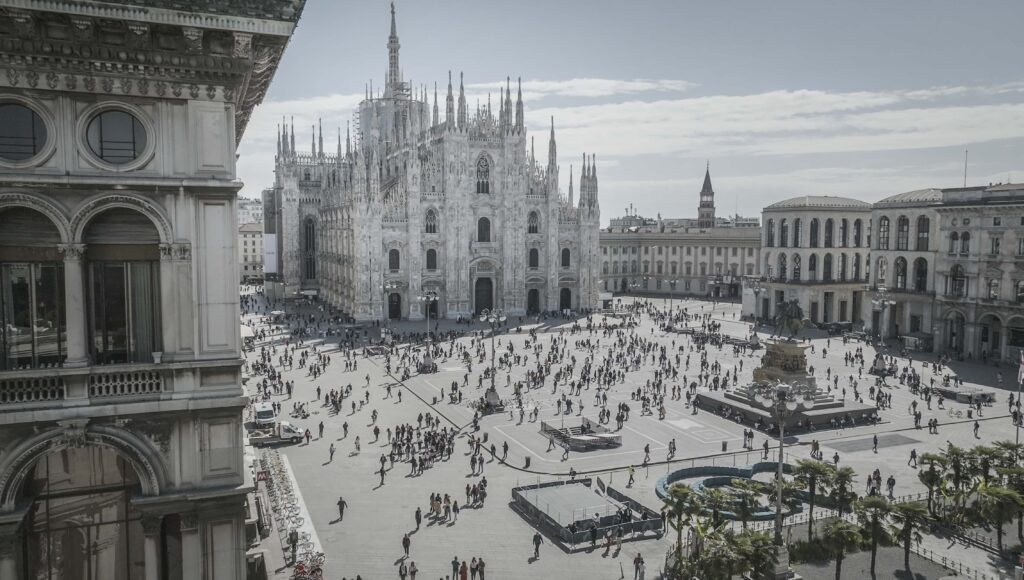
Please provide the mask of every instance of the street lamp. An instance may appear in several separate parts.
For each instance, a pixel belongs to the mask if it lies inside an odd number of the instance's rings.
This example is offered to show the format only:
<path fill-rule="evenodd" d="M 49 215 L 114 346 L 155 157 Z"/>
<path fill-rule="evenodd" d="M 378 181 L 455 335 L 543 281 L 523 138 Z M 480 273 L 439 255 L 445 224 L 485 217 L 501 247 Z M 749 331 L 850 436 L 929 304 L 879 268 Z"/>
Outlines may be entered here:
<path fill-rule="evenodd" d="M 762 288 L 760 280 L 756 278 L 754 278 L 751 283 L 751 289 L 755 296 L 755 305 L 754 316 L 755 320 L 754 324 L 756 329 L 757 324 L 760 317 L 759 314 L 760 306 L 759 295 L 764 289 Z"/>
<path fill-rule="evenodd" d="M 670 317 L 670 325 L 671 323 L 671 318 L 674 306 L 673 302 L 674 298 L 674 292 L 676 285 L 679 281 L 676 279 L 672 279 L 667 281 L 670 287 L 670 307 L 669 311 Z"/>
<path fill-rule="evenodd" d="M 439 296 L 437 292 L 431 291 L 427 291 L 417 297 L 420 302 L 424 304 L 426 327 L 426 336 L 425 340 L 426 348 L 426 353 L 422 362 L 423 367 L 429 369 L 432 365 L 430 332 L 429 319 L 431 306 L 439 300 Z"/>
<path fill-rule="evenodd" d="M 385 316 L 385 327 L 390 334 L 390 293 L 401 288 L 400 284 L 392 280 L 390 280 L 381 285 L 381 289 L 385 295 L 385 299 L 384 301 L 388 309 L 388 311 Z"/>
<path fill-rule="evenodd" d="M 483 309 L 479 318 L 481 322 L 488 323 L 491 329 L 492 354 L 491 359 L 491 390 L 495 390 L 495 383 L 496 373 L 495 364 L 496 360 L 495 351 L 495 335 L 497 329 L 507 318 L 503 310 L 499 309 Z"/>
<path fill-rule="evenodd" d="M 783 488 L 784 432 L 786 420 L 802 408 L 809 409 L 814 405 L 812 392 L 808 398 L 802 390 L 786 384 L 779 383 L 761 388 L 754 398 L 757 403 L 769 410 L 779 429 L 779 445 L 777 471 L 777 489 L 774 540 L 778 562 L 773 575 L 768 577 L 780 580 L 793 577 L 788 566 L 788 551 L 782 538 L 783 516 Z"/>

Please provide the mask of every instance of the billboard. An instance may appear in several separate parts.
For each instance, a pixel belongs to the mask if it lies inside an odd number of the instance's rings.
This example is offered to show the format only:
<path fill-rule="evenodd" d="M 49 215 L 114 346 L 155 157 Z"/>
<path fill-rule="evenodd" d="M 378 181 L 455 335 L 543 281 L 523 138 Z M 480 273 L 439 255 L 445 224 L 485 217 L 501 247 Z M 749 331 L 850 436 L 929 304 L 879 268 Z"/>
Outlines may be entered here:
<path fill-rule="evenodd" d="M 263 268 L 264 274 L 278 274 L 278 257 L 277 234 L 271 233 L 264 233 L 263 238 L 264 260 Z"/>

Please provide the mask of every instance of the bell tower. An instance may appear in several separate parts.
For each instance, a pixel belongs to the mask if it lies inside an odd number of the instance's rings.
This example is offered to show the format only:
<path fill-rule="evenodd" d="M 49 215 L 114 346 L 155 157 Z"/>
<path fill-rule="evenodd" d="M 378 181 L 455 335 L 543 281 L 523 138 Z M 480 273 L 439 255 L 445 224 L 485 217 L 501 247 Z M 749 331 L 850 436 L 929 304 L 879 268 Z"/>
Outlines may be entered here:
<path fill-rule="evenodd" d="M 708 163 L 702 188 L 700 192 L 700 197 L 698 219 L 698 227 L 705 229 L 715 227 L 715 217 L 714 194 L 709 171 L 709 161 Z"/>

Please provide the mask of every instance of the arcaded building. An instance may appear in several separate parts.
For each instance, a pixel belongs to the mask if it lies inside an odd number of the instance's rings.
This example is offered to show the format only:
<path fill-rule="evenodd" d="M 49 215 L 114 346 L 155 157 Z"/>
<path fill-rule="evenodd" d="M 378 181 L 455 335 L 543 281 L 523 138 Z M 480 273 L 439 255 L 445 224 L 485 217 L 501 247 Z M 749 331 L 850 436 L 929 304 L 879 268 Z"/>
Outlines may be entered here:
<path fill-rule="evenodd" d="M 243 409 L 247 401 L 240 384 L 238 277 L 236 147 L 255 106 L 262 100 L 302 9 L 303 1 L 220 0 L 214 3 L 146 0 L 8 1 L 0 1 L 0 279 L 0 577 L 4 579 L 243 579 L 246 575 L 245 541 L 246 495 L 253 483 L 243 460 Z"/>

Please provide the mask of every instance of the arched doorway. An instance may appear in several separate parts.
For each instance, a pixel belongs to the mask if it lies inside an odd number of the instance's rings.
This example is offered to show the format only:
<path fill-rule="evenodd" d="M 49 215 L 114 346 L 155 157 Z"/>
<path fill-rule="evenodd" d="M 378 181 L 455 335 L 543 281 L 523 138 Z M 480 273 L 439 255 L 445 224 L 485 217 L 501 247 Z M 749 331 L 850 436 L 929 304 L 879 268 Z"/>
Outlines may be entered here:
<path fill-rule="evenodd" d="M 946 349 L 951 352 L 959 353 L 963 353 L 963 342 L 965 326 L 965 319 L 962 313 L 957 312 L 953 312 L 947 315 L 945 322 L 946 328 Z"/>
<path fill-rule="evenodd" d="M 538 289 L 529 289 L 527 297 L 527 313 L 532 315 L 540 312 L 540 298 Z"/>
<path fill-rule="evenodd" d="M 439 318 L 439 310 L 438 301 L 430 301 L 428 308 L 428 314 L 429 318 L 435 320 Z"/>
<path fill-rule="evenodd" d="M 475 285 L 475 301 L 474 299 L 475 312 L 478 316 L 485 309 L 489 310 L 493 308 L 493 282 L 491 278 L 477 278 Z"/>
<path fill-rule="evenodd" d="M 571 289 L 567 288 L 562 288 L 560 291 L 560 309 L 565 310 L 572 310 L 572 293 Z"/>
<path fill-rule="evenodd" d="M 977 353 L 985 359 L 993 358 L 1000 359 L 1003 351 L 1001 345 L 1003 330 L 1003 325 L 1000 318 L 992 314 L 984 314 L 979 321 L 979 326 L 978 339 L 979 343 Z"/>
<path fill-rule="evenodd" d="M 402 301 L 400 293 L 390 293 L 388 299 L 388 317 L 391 319 L 400 319 L 402 316 Z"/>
<path fill-rule="evenodd" d="M 622 278 L 620 281 L 620 292 L 624 293 L 628 292 L 628 282 L 626 278 Z"/>
<path fill-rule="evenodd" d="M 112 450 L 104 447 L 88 446 L 79 448 L 65 448 L 42 456 L 29 473 L 20 498 L 32 504 L 23 527 L 26 578 L 145 578 L 145 551 L 142 515 L 131 502 L 131 497 L 139 495 L 141 488 L 137 474 L 129 462 Z M 179 531 L 163 530 L 168 540 Z M 180 552 L 164 554 L 167 558 L 180 557 Z"/>

